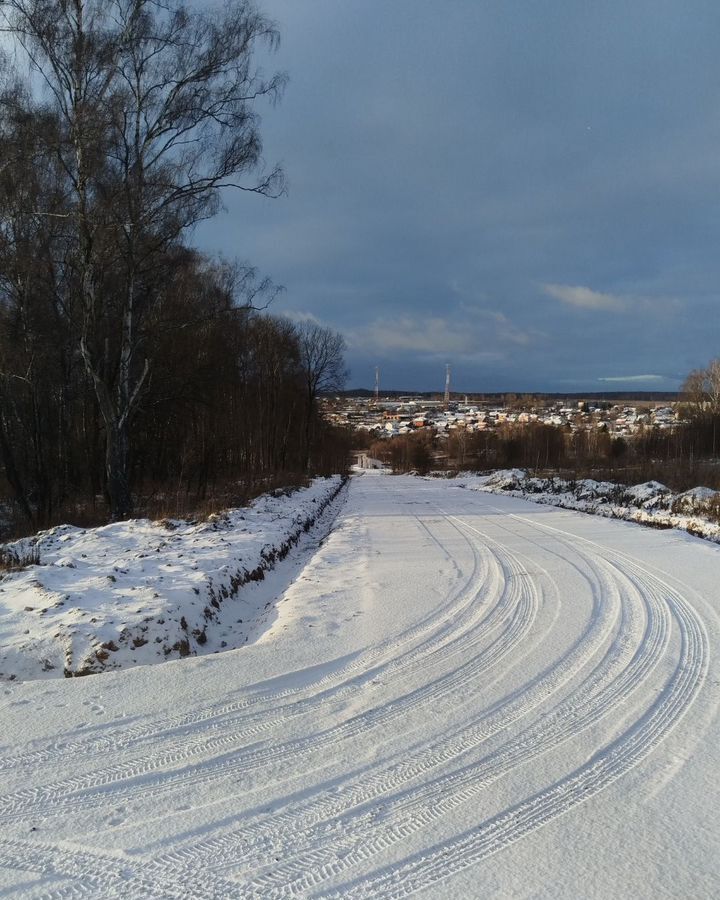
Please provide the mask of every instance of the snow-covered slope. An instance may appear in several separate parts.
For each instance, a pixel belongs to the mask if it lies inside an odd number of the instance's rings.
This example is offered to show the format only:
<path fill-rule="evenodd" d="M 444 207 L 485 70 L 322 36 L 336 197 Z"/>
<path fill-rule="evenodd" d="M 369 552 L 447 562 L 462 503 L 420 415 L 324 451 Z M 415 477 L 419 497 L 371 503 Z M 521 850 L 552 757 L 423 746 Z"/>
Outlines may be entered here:
<path fill-rule="evenodd" d="M 305 535 L 340 489 L 342 481 L 339 477 L 315 480 L 309 488 L 263 495 L 246 508 L 229 510 L 199 524 L 177 521 L 156 522 L 136 519 L 91 529 L 62 526 L 5 546 L 6 553 L 23 560 L 32 552 L 40 561 L 0 579 L 0 680 L 62 677 L 150 663 L 242 645 L 254 629 L 267 600 L 258 608 L 259 594 L 241 588 L 264 580 L 266 573 Z"/>
<path fill-rule="evenodd" d="M 2 727 L 0 759 L 0 890 L 14 897 L 383 898 L 598 898 L 715 897 L 720 877 L 717 771 L 720 764 L 718 614 L 720 548 L 677 531 L 652 530 L 421 479 L 366 475 L 354 479 L 335 528 L 277 603 L 277 616 L 257 641 L 236 651 L 76 679 L 0 685 Z"/>
<path fill-rule="evenodd" d="M 687 491 L 676 493 L 657 481 L 650 481 L 631 486 L 588 479 L 568 480 L 558 477 L 541 478 L 531 476 L 525 469 L 496 470 L 490 475 L 480 476 L 462 472 L 453 482 L 458 486 L 495 493 L 502 493 L 536 502 L 622 520 L 640 523 L 658 528 L 678 528 L 707 539 L 720 542 L 720 526 L 716 520 L 720 509 L 720 493 L 705 487 L 696 487 Z"/>

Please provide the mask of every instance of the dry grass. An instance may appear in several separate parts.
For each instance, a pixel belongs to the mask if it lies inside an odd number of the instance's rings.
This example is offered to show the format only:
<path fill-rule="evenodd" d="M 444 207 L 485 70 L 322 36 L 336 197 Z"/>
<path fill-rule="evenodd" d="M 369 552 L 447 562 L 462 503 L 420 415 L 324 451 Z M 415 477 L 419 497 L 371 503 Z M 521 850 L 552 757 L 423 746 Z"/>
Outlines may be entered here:
<path fill-rule="evenodd" d="M 568 480 L 578 480 L 588 478 L 630 486 L 650 481 L 657 481 L 664 484 L 676 493 L 682 493 L 697 487 L 705 487 L 720 492 L 720 460 L 701 460 L 692 464 L 673 461 L 656 461 L 613 467 L 593 465 L 578 466 L 571 469 L 550 470 L 534 473 L 542 477 L 559 476 Z M 695 503 L 692 509 L 685 508 L 677 501 L 673 502 L 672 512 L 680 514 L 693 514 L 701 516 L 711 522 L 720 524 L 720 494 L 703 503 Z"/>
<path fill-rule="evenodd" d="M 720 461 L 704 460 L 691 464 L 670 460 L 666 461 L 655 460 L 620 466 L 613 466 L 589 462 L 561 468 L 545 470 L 534 473 L 542 477 L 558 476 L 571 480 L 590 478 L 600 481 L 608 481 L 630 486 L 653 480 L 663 483 L 675 492 L 683 492 L 695 487 L 702 486 L 720 491 Z"/>
<path fill-rule="evenodd" d="M 160 522 L 172 529 L 174 520 L 205 521 L 212 516 L 218 516 L 228 509 L 246 506 L 255 498 L 267 492 L 290 493 L 309 484 L 309 480 L 305 475 L 289 472 L 229 482 L 216 486 L 203 497 L 184 491 L 170 492 L 165 489 L 146 490 L 136 498 L 134 516 Z M 8 542 L 33 535 L 39 530 L 65 524 L 70 524 L 82 528 L 91 528 L 107 524 L 111 521 L 109 509 L 103 497 L 97 497 L 94 502 L 67 504 L 58 508 L 48 520 L 39 525 L 33 525 L 18 511 L 6 508 L 6 518 L 0 534 L 0 540 Z M 0 549 L 0 570 L 10 571 L 34 563 L 15 560 L 11 551 Z"/>
<path fill-rule="evenodd" d="M 158 492 L 139 502 L 135 514 L 139 517 L 145 517 L 171 525 L 173 520 L 205 521 L 212 516 L 219 516 L 229 509 L 247 506 L 252 500 L 265 493 L 289 493 L 309 485 L 310 481 L 306 476 L 295 473 L 283 473 L 276 475 L 244 481 L 236 481 L 214 489 L 209 495 L 201 498 L 182 492 L 171 494 L 164 492 Z"/>
<path fill-rule="evenodd" d="M 38 548 L 34 546 L 23 552 L 15 551 L 9 548 L 4 547 L 0 547 L 0 572 L 14 572 L 21 571 L 32 565 L 40 565 L 40 560 Z"/>

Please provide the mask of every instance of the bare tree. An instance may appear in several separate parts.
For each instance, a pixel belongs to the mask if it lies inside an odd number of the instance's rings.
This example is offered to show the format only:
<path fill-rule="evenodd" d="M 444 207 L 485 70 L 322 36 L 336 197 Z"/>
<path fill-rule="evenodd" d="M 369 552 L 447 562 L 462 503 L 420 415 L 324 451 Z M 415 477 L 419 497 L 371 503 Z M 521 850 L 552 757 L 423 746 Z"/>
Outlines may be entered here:
<path fill-rule="evenodd" d="M 685 380 L 682 389 L 685 401 L 682 407 L 682 414 L 698 429 L 706 435 L 705 439 L 698 442 L 700 447 L 707 445 L 713 457 L 717 456 L 717 439 L 720 426 L 720 359 L 714 359 L 705 368 L 692 371 Z"/>
<path fill-rule="evenodd" d="M 11 84 L 0 96 L 0 290 L 0 328 L 4 340 L 0 346 L 0 458 L 17 504 L 28 521 L 41 525 L 51 513 L 57 493 L 63 493 L 67 459 L 58 449 L 57 434 L 67 432 L 66 406 L 72 362 L 66 353 L 68 332 L 67 308 L 62 298 L 55 261 L 65 250 L 63 216 L 28 216 L 27 210 L 42 207 L 49 211 L 62 210 L 63 194 L 59 190 L 56 160 L 47 151 L 45 136 L 56 128 L 52 115 L 34 114 L 28 105 L 28 94 L 17 84 Z M 17 440 L 18 430 L 26 437 L 21 445 Z M 49 413 L 56 402 L 57 416 Z"/>
<path fill-rule="evenodd" d="M 714 359 L 703 369 L 695 370 L 688 375 L 682 387 L 682 392 L 695 411 L 711 415 L 720 415 L 720 359 Z"/>
<path fill-rule="evenodd" d="M 340 333 L 312 322 L 307 322 L 298 326 L 298 336 L 306 399 L 305 422 L 305 443 L 304 466 L 306 472 L 310 466 L 313 436 L 312 430 L 318 395 L 322 392 L 343 389 L 348 373 L 344 361 L 345 341 Z"/>
<path fill-rule="evenodd" d="M 43 103 L 51 108 L 59 123 L 51 142 L 67 182 L 67 203 L 63 212 L 73 229 L 75 244 L 72 262 L 79 302 L 74 321 L 80 353 L 94 389 L 105 429 L 107 486 L 113 518 L 130 514 L 131 421 L 151 368 L 144 325 L 164 288 L 155 271 L 159 256 L 186 230 L 219 210 L 221 188 L 230 187 L 274 197 L 284 189 L 281 170 L 261 171 L 261 144 L 256 103 L 261 98 L 277 99 L 285 82 L 283 75 L 264 78 L 252 63 L 258 44 L 277 47 L 278 31 L 248 0 L 230 0 L 221 10 L 199 11 L 178 0 L 0 0 L 7 26 L 39 74 L 44 86 Z"/>

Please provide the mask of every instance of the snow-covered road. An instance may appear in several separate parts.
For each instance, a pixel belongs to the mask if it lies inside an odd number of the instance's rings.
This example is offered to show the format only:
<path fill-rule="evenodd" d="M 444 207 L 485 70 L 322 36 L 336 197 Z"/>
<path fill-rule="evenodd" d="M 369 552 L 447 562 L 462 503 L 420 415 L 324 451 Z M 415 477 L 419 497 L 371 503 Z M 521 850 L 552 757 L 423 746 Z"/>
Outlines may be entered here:
<path fill-rule="evenodd" d="M 449 482 L 368 474 L 354 479 L 334 530 L 279 600 L 276 616 L 258 642 L 241 650 L 85 678 L 0 685 L 0 895 L 31 897 L 404 897 L 417 892 L 427 897 L 711 898 L 720 886 L 718 668 L 720 548 L 678 532 L 661 532 L 464 489 Z"/>

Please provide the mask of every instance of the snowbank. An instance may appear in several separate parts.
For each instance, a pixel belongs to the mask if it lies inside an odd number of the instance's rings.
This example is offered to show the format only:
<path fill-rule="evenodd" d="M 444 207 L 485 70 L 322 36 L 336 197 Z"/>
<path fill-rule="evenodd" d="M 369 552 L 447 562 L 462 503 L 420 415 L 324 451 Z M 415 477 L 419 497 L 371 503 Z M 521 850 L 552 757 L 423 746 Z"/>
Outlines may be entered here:
<path fill-rule="evenodd" d="M 679 528 L 707 539 L 720 542 L 720 526 L 715 520 L 720 502 L 720 493 L 705 487 L 697 487 L 681 493 L 674 493 L 666 486 L 654 480 L 630 487 L 610 482 L 599 482 L 592 479 L 568 480 L 557 477 L 541 478 L 531 477 L 527 471 L 521 469 L 497 470 L 489 476 L 460 476 L 454 481 L 462 487 L 494 493 L 505 493 L 536 502 L 639 523 L 660 528 Z"/>
<path fill-rule="evenodd" d="M 155 662 L 239 645 L 246 640 L 248 611 L 234 602 L 242 586 L 259 581 L 310 529 L 344 485 L 344 479 L 337 477 L 315 480 L 309 488 L 263 495 L 248 507 L 230 510 L 199 524 L 182 521 L 153 522 L 140 518 L 91 529 L 61 526 L 4 546 L 6 554 L 23 560 L 33 556 L 38 562 L 0 579 L 0 679 L 73 676 Z"/>

